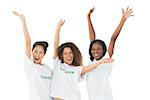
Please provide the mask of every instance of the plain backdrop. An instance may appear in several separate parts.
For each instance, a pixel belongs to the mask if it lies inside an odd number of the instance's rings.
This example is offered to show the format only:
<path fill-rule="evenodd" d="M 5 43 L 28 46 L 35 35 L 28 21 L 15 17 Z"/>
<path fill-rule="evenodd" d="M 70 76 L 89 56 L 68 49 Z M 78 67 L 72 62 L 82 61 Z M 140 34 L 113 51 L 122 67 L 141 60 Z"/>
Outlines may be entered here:
<path fill-rule="evenodd" d="M 108 46 L 111 36 L 118 24 L 122 16 L 121 8 L 125 8 L 128 6 L 133 9 L 134 13 L 134 17 L 130 17 L 125 23 L 121 32 L 116 42 L 113 58 L 115 60 L 111 76 L 110 77 L 110 81 L 114 98 L 114 100 L 150 100 L 150 95 L 149 97 L 150 89 L 150 67 L 149 60 L 150 52 L 149 54 L 150 49 L 149 45 L 150 41 L 149 36 L 150 32 L 149 28 L 150 24 L 150 16 L 149 11 L 150 7 L 148 1 L 149 0 L 0 0 L 0 100 L 28 100 L 29 85 L 24 72 L 23 63 L 24 48 L 25 44 L 23 33 L 21 20 L 17 17 L 12 14 L 14 10 L 24 14 L 26 18 L 27 24 L 28 29 L 33 43 L 38 40 L 46 40 L 49 44 L 48 51 L 43 61 L 49 65 L 53 70 L 52 62 L 51 58 L 53 57 L 53 42 L 54 38 L 55 30 L 57 24 L 61 18 L 66 21 L 61 30 L 60 41 L 61 43 L 69 41 L 74 42 L 78 46 L 80 50 L 83 55 L 85 66 L 88 62 L 88 52 L 89 40 L 88 33 L 87 14 L 90 9 L 95 5 L 95 10 L 92 16 L 92 21 L 96 32 L 97 38 L 105 41 Z M 85 81 L 80 83 L 80 87 L 82 98 L 82 100 L 88 100 L 85 83 Z"/>

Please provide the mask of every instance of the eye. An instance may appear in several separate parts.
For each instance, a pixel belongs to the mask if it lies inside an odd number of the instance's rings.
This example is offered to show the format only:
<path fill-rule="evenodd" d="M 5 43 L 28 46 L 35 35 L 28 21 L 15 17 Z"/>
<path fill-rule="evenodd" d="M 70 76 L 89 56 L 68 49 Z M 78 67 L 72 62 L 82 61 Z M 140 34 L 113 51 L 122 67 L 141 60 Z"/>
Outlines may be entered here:
<path fill-rule="evenodd" d="M 66 52 L 62 53 L 65 55 L 68 53 Z"/>
<path fill-rule="evenodd" d="M 38 53 L 38 51 L 36 50 L 33 52 Z"/>
<path fill-rule="evenodd" d="M 92 51 L 95 51 L 97 49 L 92 49 Z"/>
<path fill-rule="evenodd" d="M 40 52 L 41 55 L 43 52 Z"/>
<path fill-rule="evenodd" d="M 97 48 L 97 50 L 103 50 L 103 48 Z"/>
<path fill-rule="evenodd" d="M 70 52 L 70 55 L 74 55 L 73 52 Z"/>

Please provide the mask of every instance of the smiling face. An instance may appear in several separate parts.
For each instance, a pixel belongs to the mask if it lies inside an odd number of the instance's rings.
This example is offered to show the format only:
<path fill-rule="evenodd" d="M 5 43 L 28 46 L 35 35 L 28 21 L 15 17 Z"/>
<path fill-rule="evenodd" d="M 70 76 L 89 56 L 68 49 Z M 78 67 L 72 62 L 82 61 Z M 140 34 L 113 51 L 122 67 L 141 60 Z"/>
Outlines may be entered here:
<path fill-rule="evenodd" d="M 41 62 L 45 54 L 44 53 L 44 49 L 42 45 L 38 45 L 32 50 L 33 58 L 33 62 L 36 64 L 41 64 Z"/>
<path fill-rule="evenodd" d="M 62 44 L 58 47 L 57 52 L 58 58 L 60 59 L 61 63 L 65 63 L 73 66 L 81 66 L 82 64 L 82 56 L 80 51 L 76 45 L 74 43 L 70 42 L 67 42 Z"/>
<path fill-rule="evenodd" d="M 64 63 L 66 63 L 70 65 L 72 65 L 74 56 L 72 51 L 70 47 L 65 47 L 62 54 L 63 59 Z"/>
<path fill-rule="evenodd" d="M 103 53 L 103 49 L 101 45 L 99 43 L 95 43 L 92 45 L 91 52 L 91 53 L 94 58 L 94 59 L 98 60 L 102 57 Z"/>

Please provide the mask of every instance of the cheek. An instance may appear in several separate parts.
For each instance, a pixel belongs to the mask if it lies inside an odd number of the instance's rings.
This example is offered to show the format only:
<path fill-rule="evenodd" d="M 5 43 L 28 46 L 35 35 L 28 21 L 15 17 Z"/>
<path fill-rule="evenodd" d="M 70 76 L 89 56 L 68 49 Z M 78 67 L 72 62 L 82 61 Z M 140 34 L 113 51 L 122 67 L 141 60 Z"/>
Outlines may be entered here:
<path fill-rule="evenodd" d="M 99 53 L 97 54 L 102 54 L 103 52 L 103 50 L 95 50 L 97 51 L 92 50 L 91 53 L 92 54 Z"/>
<path fill-rule="evenodd" d="M 103 53 L 103 50 L 99 50 L 96 52 L 100 53 Z"/>
<path fill-rule="evenodd" d="M 40 54 L 40 57 L 43 58 L 44 56 L 44 54 Z"/>
<path fill-rule="evenodd" d="M 95 51 L 91 50 L 91 54 L 94 54 L 94 52 Z"/>
<path fill-rule="evenodd" d="M 71 53 L 70 56 L 73 57 L 74 57 L 73 53 Z"/>
<path fill-rule="evenodd" d="M 32 54 L 35 58 L 36 55 L 37 54 L 33 52 Z"/>
<path fill-rule="evenodd" d="M 64 54 L 63 54 L 61 58 L 62 58 L 63 62 L 66 57 Z"/>

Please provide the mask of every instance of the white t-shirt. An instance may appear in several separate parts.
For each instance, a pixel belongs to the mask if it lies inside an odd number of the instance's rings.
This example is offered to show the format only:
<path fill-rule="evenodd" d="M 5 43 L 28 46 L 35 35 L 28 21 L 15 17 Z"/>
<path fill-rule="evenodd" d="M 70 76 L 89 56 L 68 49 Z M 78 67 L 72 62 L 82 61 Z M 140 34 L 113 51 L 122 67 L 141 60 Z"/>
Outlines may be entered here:
<path fill-rule="evenodd" d="M 86 82 L 87 84 L 87 89 L 89 97 L 89 100 L 113 100 L 112 94 L 109 82 L 109 76 L 111 72 L 112 68 L 112 63 L 108 63 L 106 64 L 102 64 L 100 65 L 92 71 L 88 73 Z M 97 61 L 95 60 L 92 62 L 91 60 L 91 63 L 93 63 Z"/>
<path fill-rule="evenodd" d="M 52 76 L 52 70 L 46 65 L 45 64 L 41 65 L 33 63 L 33 61 L 31 61 L 25 54 L 24 66 L 27 78 L 30 84 L 30 91 L 29 95 L 30 93 L 29 99 L 32 100 L 51 100 L 53 99 L 49 96 L 50 92 L 49 89 L 51 84 Z"/>
<path fill-rule="evenodd" d="M 55 59 L 57 60 L 54 60 L 54 68 L 52 81 L 51 88 L 51 96 L 55 98 L 59 98 L 65 100 L 80 100 L 80 93 L 78 83 L 81 79 L 80 75 L 81 73 L 82 67 L 80 66 L 71 66 L 65 63 L 61 63 L 61 61 L 59 59 Z"/>

